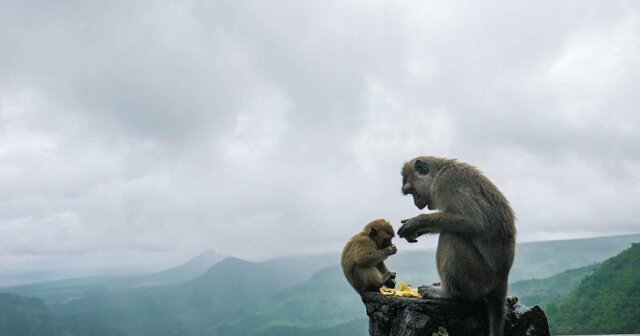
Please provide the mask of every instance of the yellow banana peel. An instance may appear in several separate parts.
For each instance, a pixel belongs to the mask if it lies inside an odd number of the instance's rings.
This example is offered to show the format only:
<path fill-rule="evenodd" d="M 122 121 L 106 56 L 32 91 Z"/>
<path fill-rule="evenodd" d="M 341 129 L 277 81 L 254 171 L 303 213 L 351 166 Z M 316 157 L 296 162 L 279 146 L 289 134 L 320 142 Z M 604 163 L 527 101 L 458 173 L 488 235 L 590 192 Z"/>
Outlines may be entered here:
<path fill-rule="evenodd" d="M 380 293 L 384 295 L 392 296 L 407 297 L 413 297 L 420 298 L 421 296 L 416 288 L 411 287 L 407 284 L 403 282 L 399 282 L 399 289 L 389 288 L 385 286 L 380 288 Z"/>

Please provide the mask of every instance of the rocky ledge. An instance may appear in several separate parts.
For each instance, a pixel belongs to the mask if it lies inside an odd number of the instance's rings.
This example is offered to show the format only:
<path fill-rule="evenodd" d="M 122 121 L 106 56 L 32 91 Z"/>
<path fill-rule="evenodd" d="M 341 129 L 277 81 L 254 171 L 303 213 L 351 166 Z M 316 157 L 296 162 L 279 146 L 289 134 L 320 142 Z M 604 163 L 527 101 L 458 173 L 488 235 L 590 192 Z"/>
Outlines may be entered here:
<path fill-rule="evenodd" d="M 371 336 L 439 336 L 450 335 L 471 336 L 488 335 L 487 306 L 482 302 L 469 302 L 453 300 L 408 298 L 391 296 L 385 296 L 376 292 L 367 292 L 362 296 L 369 318 L 369 332 Z M 507 299 L 507 319 L 505 325 L 505 336 L 513 335 L 544 336 L 549 335 L 548 323 L 545 313 L 537 306 L 529 308 L 517 302 L 517 297 Z"/>

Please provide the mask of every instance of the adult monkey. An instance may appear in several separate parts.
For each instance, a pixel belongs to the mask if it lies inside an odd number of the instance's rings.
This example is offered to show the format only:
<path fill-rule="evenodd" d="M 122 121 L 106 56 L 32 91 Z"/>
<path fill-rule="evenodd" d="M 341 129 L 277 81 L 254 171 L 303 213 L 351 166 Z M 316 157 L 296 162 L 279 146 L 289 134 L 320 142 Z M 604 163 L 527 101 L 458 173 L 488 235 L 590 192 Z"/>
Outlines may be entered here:
<path fill-rule="evenodd" d="M 440 233 L 436 255 L 437 267 L 441 280 L 440 284 L 419 287 L 423 297 L 464 299 L 462 300 L 486 300 L 489 310 L 490 336 L 504 335 L 504 308 L 508 283 L 508 276 L 514 257 L 516 229 L 514 223 L 515 216 L 507 200 L 494 184 L 473 166 L 454 160 L 427 156 L 413 159 L 405 163 L 402 169 L 403 182 L 402 191 L 404 195 L 412 195 L 416 206 L 420 209 L 441 210 L 430 214 L 423 214 L 402 221 L 403 225 L 398 231 L 399 237 L 415 243 L 418 236 L 428 233 Z"/>

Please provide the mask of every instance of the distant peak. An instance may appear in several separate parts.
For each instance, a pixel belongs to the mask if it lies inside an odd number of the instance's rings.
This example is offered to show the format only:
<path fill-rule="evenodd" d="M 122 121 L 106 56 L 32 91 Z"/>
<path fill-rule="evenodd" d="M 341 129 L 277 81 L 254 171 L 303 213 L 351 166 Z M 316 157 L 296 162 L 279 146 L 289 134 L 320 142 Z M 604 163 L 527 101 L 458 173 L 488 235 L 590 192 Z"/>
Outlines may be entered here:
<path fill-rule="evenodd" d="M 184 265 L 203 265 L 207 266 L 207 268 L 220 261 L 226 258 L 227 256 L 220 254 L 213 250 L 205 250 L 198 255 L 194 257 L 187 261 Z"/>
<path fill-rule="evenodd" d="M 202 252 L 196 257 L 216 256 L 223 256 L 223 254 L 216 252 L 218 251 L 212 250 L 206 250 Z"/>

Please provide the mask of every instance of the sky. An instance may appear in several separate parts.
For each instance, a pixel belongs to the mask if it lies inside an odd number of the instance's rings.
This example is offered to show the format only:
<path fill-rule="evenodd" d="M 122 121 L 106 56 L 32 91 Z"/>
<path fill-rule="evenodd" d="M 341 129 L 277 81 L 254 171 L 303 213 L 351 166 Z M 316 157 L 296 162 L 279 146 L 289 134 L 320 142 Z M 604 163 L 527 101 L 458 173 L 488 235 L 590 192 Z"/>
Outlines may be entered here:
<path fill-rule="evenodd" d="M 207 249 L 253 261 L 291 254 L 339 252 L 349 238 L 371 220 L 385 217 L 398 229 L 401 220 L 419 214 L 410 197 L 402 197 L 400 169 L 404 162 L 419 155 L 451 157 L 477 166 L 502 190 L 516 211 L 519 242 L 640 233 L 640 1 L 389 1 L 365 0 L 294 1 L 226 0 L 202 1 L 0 1 L 0 285 L 66 277 L 147 271 L 175 265 Z M 435 247 L 437 237 L 423 237 L 416 245 L 395 239 L 398 249 Z"/>

